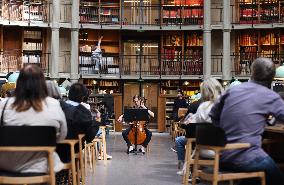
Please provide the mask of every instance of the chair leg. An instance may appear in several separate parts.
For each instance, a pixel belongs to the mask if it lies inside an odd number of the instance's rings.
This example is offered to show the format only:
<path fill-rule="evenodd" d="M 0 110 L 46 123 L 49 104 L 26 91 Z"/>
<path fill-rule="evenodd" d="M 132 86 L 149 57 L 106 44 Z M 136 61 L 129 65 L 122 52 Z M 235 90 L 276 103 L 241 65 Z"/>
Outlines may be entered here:
<path fill-rule="evenodd" d="M 234 181 L 232 180 L 230 180 L 229 183 L 229 185 L 234 185 Z"/>
<path fill-rule="evenodd" d="M 199 150 L 200 149 L 196 148 L 195 153 L 195 157 L 193 169 L 192 184 L 192 185 L 196 185 L 196 179 L 198 175 L 198 166 L 199 154 Z"/>
<path fill-rule="evenodd" d="M 184 185 L 188 185 L 188 178 L 190 174 L 190 167 L 191 155 L 192 147 L 190 141 L 187 141 L 186 149 L 185 160 L 185 173 L 183 175 L 183 183 Z"/>
<path fill-rule="evenodd" d="M 74 151 L 74 147 L 71 147 L 71 164 L 72 168 L 71 166 L 72 170 L 71 168 L 72 172 L 72 183 L 73 181 L 72 185 L 77 185 L 76 174 L 76 163 L 74 154 L 75 152 Z"/>
<path fill-rule="evenodd" d="M 79 159 L 76 159 L 76 164 L 77 178 L 77 184 L 80 185 L 80 177 L 81 171 L 80 166 Z"/>

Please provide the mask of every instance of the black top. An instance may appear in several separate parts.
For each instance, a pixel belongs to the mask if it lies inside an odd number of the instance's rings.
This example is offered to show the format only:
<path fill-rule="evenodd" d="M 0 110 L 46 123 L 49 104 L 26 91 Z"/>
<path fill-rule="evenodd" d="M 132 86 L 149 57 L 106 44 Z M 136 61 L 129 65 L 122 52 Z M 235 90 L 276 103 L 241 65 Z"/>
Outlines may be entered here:
<path fill-rule="evenodd" d="M 173 108 L 173 112 L 176 113 L 178 113 L 178 109 L 181 108 L 187 108 L 188 106 L 188 105 L 185 99 L 182 99 L 176 98 L 174 102 Z"/>
<path fill-rule="evenodd" d="M 67 124 L 68 130 L 66 139 L 76 139 L 78 138 L 78 134 L 85 134 L 87 142 L 91 142 L 94 138 L 99 130 L 99 126 L 104 125 L 106 125 L 105 124 L 98 122 L 92 118 L 91 112 L 82 105 L 80 103 L 78 106 L 74 106 L 66 103 L 66 102 L 61 101 L 60 103 L 63 111 L 64 111 L 67 122 Z"/>

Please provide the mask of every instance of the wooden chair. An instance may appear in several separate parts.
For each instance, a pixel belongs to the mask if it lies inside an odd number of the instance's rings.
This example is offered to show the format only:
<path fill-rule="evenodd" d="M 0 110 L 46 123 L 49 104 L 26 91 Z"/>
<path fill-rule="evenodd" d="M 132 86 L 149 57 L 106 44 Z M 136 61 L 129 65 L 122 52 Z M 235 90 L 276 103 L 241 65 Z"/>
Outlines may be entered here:
<path fill-rule="evenodd" d="M 185 135 L 185 130 L 181 128 L 180 127 L 180 122 L 173 122 L 173 134 L 172 138 L 174 142 L 176 137 Z"/>
<path fill-rule="evenodd" d="M 188 178 L 190 174 L 190 166 L 194 164 L 194 160 L 193 158 L 195 151 L 193 150 L 193 146 L 196 141 L 195 136 L 196 138 L 196 127 L 200 125 L 206 125 L 211 123 L 191 123 L 193 124 L 188 124 L 185 129 L 186 133 L 185 137 L 187 138 L 186 150 L 185 157 L 185 171 L 183 175 L 183 180 L 182 180 L 184 185 L 188 185 Z M 200 160 L 199 162 L 201 162 Z"/>
<path fill-rule="evenodd" d="M 0 184 L 31 184 L 48 183 L 52 185 L 55 185 L 54 161 L 53 156 L 53 152 L 55 151 L 56 141 L 56 131 L 54 127 L 44 126 L 5 126 L 0 128 L 0 152 L 47 152 L 48 168 L 49 170 L 47 174 L 35 174 L 32 176 L 22 173 L 14 173 L 10 176 L 9 174 L 5 175 L 0 175 Z"/>
<path fill-rule="evenodd" d="M 83 148 L 83 146 L 85 143 L 85 134 L 80 134 L 78 135 L 79 145 L 79 149 L 78 153 L 76 157 L 78 157 L 79 160 L 77 160 L 77 170 L 78 168 L 80 173 L 77 173 L 77 177 L 80 178 L 81 176 L 82 180 L 82 184 L 85 185 L 85 164 L 84 159 L 85 161 L 83 154 L 83 149 L 85 146 Z"/>
<path fill-rule="evenodd" d="M 233 185 L 234 180 L 242 179 L 255 178 L 260 178 L 261 182 L 261 185 L 265 185 L 265 172 L 219 172 L 219 166 L 220 152 L 226 150 L 242 149 L 251 147 L 249 143 L 239 143 L 227 144 L 226 139 L 225 132 L 220 128 L 212 126 L 206 125 L 202 125 L 197 127 L 196 134 L 196 150 L 195 155 L 193 172 L 192 185 L 196 185 L 196 176 L 207 181 L 211 181 L 213 185 L 217 185 L 219 181 L 229 181 L 231 185 Z M 215 152 L 214 160 L 204 160 L 205 163 L 201 164 L 199 162 L 200 150 L 204 149 L 211 150 Z M 199 166 L 207 166 L 213 167 L 213 172 L 211 173 L 205 170 L 199 170 Z"/>
<path fill-rule="evenodd" d="M 58 145 L 67 145 L 70 149 L 70 162 L 64 163 L 63 171 L 64 170 L 69 170 L 69 182 L 71 181 L 71 176 L 70 174 L 72 174 L 72 185 L 80 185 L 80 179 L 82 180 L 82 184 L 84 185 L 85 183 L 85 169 L 84 165 L 83 156 L 82 149 L 83 151 L 83 146 L 85 135 L 81 134 L 79 134 L 78 137 L 78 139 L 66 139 L 58 143 Z"/>
<path fill-rule="evenodd" d="M 185 117 L 186 114 L 188 110 L 188 108 L 179 108 L 178 111 L 178 118 L 182 118 Z"/>

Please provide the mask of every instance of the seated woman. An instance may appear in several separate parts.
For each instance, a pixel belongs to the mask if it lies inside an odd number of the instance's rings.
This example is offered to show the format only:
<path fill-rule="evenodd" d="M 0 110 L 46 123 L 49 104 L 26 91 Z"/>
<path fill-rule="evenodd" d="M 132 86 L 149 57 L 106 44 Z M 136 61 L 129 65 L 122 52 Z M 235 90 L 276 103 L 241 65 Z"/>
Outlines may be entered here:
<path fill-rule="evenodd" d="M 189 114 L 185 119 L 183 123 L 185 125 L 192 123 L 212 122 L 210 116 L 209 118 L 209 113 L 215 102 L 223 92 L 224 91 L 222 86 L 216 79 L 212 78 L 208 78 L 203 81 L 200 86 L 201 92 L 201 97 L 203 102 L 200 104 L 195 114 Z M 185 150 L 186 140 L 185 136 L 181 136 L 176 138 L 177 153 L 179 162 L 184 162 L 185 156 Z M 209 158 L 213 157 L 214 153 L 211 151 L 201 151 L 201 156 L 204 157 Z M 178 174 L 181 175 L 183 174 L 184 168 L 183 171 L 179 171 Z"/>
<path fill-rule="evenodd" d="M 0 110 L 2 113 L 4 125 L 19 126 L 25 125 L 34 126 L 52 126 L 56 128 L 57 134 L 57 141 L 63 140 L 66 137 L 67 131 L 66 119 L 58 101 L 48 96 L 44 75 L 40 68 L 34 65 L 28 65 L 20 71 L 20 73 L 15 91 L 14 97 L 7 98 L 0 102 Z M 46 154 L 41 152 L 24 152 L 10 153 L 6 152 L 4 153 L 0 153 L 0 170 L 23 173 L 47 173 L 47 163 Z M 55 152 L 55 171 L 57 172 L 61 170 L 63 166 Z"/>

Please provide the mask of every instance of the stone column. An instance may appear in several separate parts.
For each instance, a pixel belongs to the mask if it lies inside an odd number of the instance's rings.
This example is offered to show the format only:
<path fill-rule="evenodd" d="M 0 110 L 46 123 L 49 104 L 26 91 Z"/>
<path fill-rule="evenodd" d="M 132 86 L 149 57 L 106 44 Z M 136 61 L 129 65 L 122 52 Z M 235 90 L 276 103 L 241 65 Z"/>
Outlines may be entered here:
<path fill-rule="evenodd" d="M 227 81 L 231 80 L 232 76 L 231 70 L 232 71 L 230 54 L 231 50 L 230 45 L 230 34 L 231 30 L 230 15 L 230 1 L 226 0 L 223 0 L 223 58 L 222 71 L 223 77 L 221 78 L 225 81 Z"/>
<path fill-rule="evenodd" d="M 52 16 L 51 31 L 52 29 L 51 38 L 51 67 L 50 65 L 51 71 L 50 69 L 51 74 L 51 78 L 55 79 L 59 77 L 58 71 L 59 65 L 59 25 L 60 6 L 60 0 L 53 0 L 52 7 L 53 13 L 52 11 Z"/>
<path fill-rule="evenodd" d="M 210 77 L 211 73 L 211 1 L 209 0 L 204 0 L 204 19 L 203 38 L 203 45 L 204 43 L 203 50 L 203 74 L 204 78 L 209 77 Z"/>
<path fill-rule="evenodd" d="M 79 48 L 79 8 L 79 1 L 77 0 L 73 0 L 72 3 L 72 19 L 71 38 L 71 71 L 70 76 L 71 82 L 75 82 L 78 81 L 79 77 L 79 73 L 78 69 L 79 63 L 78 64 L 79 58 L 78 54 Z"/>

